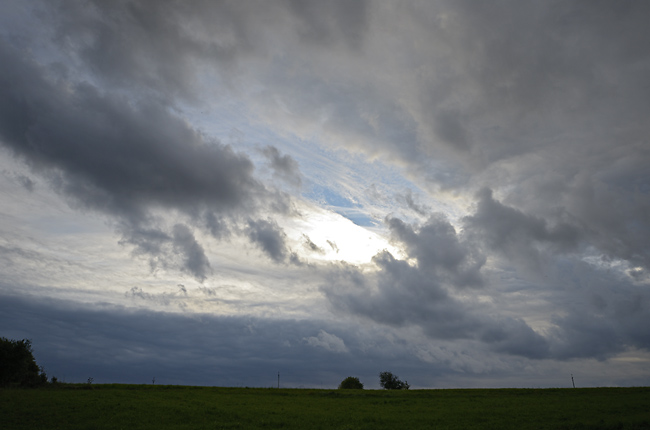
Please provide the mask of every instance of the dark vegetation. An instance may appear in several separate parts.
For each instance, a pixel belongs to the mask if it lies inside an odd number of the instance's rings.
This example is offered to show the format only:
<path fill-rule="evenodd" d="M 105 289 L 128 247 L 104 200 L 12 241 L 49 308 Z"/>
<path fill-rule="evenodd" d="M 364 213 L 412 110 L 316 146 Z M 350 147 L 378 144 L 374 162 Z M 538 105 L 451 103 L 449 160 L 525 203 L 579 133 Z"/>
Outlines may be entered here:
<path fill-rule="evenodd" d="M 395 375 L 390 372 L 385 371 L 379 374 L 381 387 L 388 390 L 399 390 L 403 389 L 408 390 L 410 386 L 407 381 L 402 381 Z"/>
<path fill-rule="evenodd" d="M 21 340 L 11 340 L 0 336 L 0 387 L 18 386 L 23 387 L 34 387 L 43 385 L 47 383 L 47 376 L 43 369 L 37 365 L 32 352 L 31 342 L 25 339 Z"/>
<path fill-rule="evenodd" d="M 324 390 L 302 389 L 193 387 L 155 385 L 58 384 L 36 389 L 0 388 L 0 427 L 4 430 L 29 429 L 254 429 L 397 429 L 564 429 L 637 430 L 650 428 L 650 388 L 532 389 L 456 389 L 434 390 Z"/>
<path fill-rule="evenodd" d="M 359 378 L 350 376 L 346 378 L 339 384 L 339 389 L 363 389 L 364 387 L 363 383 L 360 382 Z"/>

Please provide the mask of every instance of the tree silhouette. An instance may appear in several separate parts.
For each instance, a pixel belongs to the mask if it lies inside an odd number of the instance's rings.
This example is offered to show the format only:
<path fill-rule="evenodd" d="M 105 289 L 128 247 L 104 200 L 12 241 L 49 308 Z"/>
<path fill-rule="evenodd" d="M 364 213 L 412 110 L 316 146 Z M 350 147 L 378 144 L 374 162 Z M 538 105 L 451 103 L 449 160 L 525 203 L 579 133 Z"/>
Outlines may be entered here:
<path fill-rule="evenodd" d="M 380 372 L 379 376 L 380 378 L 380 385 L 385 389 L 391 390 L 395 389 L 399 390 L 400 389 L 409 389 L 410 387 L 407 381 L 401 381 L 397 376 L 392 374 L 391 372 L 386 371 L 384 372 Z"/>
<path fill-rule="evenodd" d="M 359 378 L 350 376 L 346 378 L 340 383 L 340 384 L 338 388 L 341 389 L 363 389 L 364 387 L 362 383 L 360 382 Z"/>
<path fill-rule="evenodd" d="M 26 339 L 20 340 L 11 340 L 0 336 L 0 386 L 37 386 L 47 383 L 47 377 L 42 368 L 37 365 L 32 352 L 31 341 Z"/>

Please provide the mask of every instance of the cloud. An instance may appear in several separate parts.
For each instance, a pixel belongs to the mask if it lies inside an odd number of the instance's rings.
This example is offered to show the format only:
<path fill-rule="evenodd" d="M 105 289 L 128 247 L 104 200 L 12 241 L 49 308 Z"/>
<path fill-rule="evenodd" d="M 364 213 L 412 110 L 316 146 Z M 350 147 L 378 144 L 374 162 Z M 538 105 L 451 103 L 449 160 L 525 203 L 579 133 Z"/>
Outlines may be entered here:
<path fill-rule="evenodd" d="M 416 230 L 411 226 L 396 218 L 388 218 L 386 221 L 394 239 L 404 245 L 409 255 L 417 260 L 419 268 L 424 271 L 429 271 L 440 277 L 447 277 L 456 286 L 477 286 L 483 283 L 480 273 L 481 268 L 485 262 L 485 256 L 475 249 L 474 245 L 463 240 L 458 236 L 454 228 L 443 214 L 433 214 L 427 222 Z"/>
<path fill-rule="evenodd" d="M 328 333 L 324 330 L 320 330 L 317 336 L 312 336 L 304 339 L 311 346 L 315 347 L 319 347 L 331 352 L 336 352 L 338 353 L 347 352 L 347 348 L 345 345 L 344 341 L 335 335 Z"/>
<path fill-rule="evenodd" d="M 194 224 L 205 227 L 218 239 L 229 232 L 229 226 L 243 213 L 251 214 L 266 205 L 272 211 L 284 211 L 286 196 L 266 189 L 254 176 L 254 166 L 247 156 L 237 153 L 230 147 L 199 133 L 165 107 L 150 100 L 133 102 L 123 97 L 106 93 L 87 83 L 58 82 L 47 76 L 45 69 L 22 56 L 4 43 L 0 43 L 0 57 L 3 63 L 11 66 L 0 69 L 3 102 L 0 106 L 0 137 L 3 143 L 36 172 L 45 177 L 53 188 L 69 198 L 74 206 L 99 212 L 112 218 L 123 237 L 122 242 L 135 245 L 138 253 L 151 255 L 152 261 L 165 258 L 160 254 L 165 243 L 172 242 L 171 252 L 183 255 L 182 268 L 199 279 L 206 279 L 209 265 L 201 247 L 181 223 L 169 231 L 157 220 L 155 213 L 160 210 L 174 210 L 184 214 Z"/>
<path fill-rule="evenodd" d="M 278 149 L 272 146 L 267 146 L 262 149 L 263 154 L 267 157 L 273 170 L 273 176 L 282 180 L 293 186 L 300 187 L 301 185 L 301 175 L 298 163 L 293 158 L 288 155 L 281 155 Z"/>
<path fill-rule="evenodd" d="M 249 239 L 263 251 L 273 260 L 279 263 L 284 262 L 289 252 L 286 242 L 286 235 L 282 229 L 277 223 L 271 220 L 249 220 L 247 232 Z"/>
<path fill-rule="evenodd" d="M 15 172 L 10 172 L 3 169 L 2 174 L 11 181 L 16 183 L 20 185 L 25 189 L 30 192 L 34 190 L 36 184 L 34 180 L 27 176 L 23 174 Z"/>
<path fill-rule="evenodd" d="M 339 251 L 339 249 L 336 243 L 332 241 L 328 240 L 327 241 L 326 241 L 328 244 L 337 254 Z"/>
<path fill-rule="evenodd" d="M 3 295 L 0 304 L 0 324 L 3 336 L 32 339 L 37 362 L 45 368 L 48 374 L 66 382 L 85 382 L 90 375 L 98 383 L 126 382 L 148 384 L 155 375 L 158 384 L 189 384 L 193 385 L 270 387 L 277 385 L 277 372 L 281 371 L 283 387 L 335 388 L 349 372 L 360 376 L 369 387 L 377 386 L 377 363 L 392 355 L 402 360 L 399 368 L 414 366 L 417 361 L 374 332 L 374 347 L 363 334 L 351 332 L 344 335 L 345 340 L 331 333 L 338 333 L 345 327 L 332 322 L 313 320 L 272 319 L 249 316 L 226 316 L 210 314 L 188 314 L 138 310 L 103 304 L 84 304 L 67 301 Z M 11 324 L 20 316 L 21 326 Z M 358 347 L 364 341 L 364 350 Z"/>
<path fill-rule="evenodd" d="M 492 350 L 532 358 L 544 358 L 549 356 L 549 347 L 546 339 L 530 327 L 520 318 L 493 317 L 488 309 L 477 307 L 454 298 L 440 280 L 431 276 L 430 272 L 410 265 L 405 261 L 396 259 L 389 253 L 385 252 L 374 256 L 373 261 L 379 269 L 375 276 L 370 277 L 353 268 L 338 271 L 331 285 L 321 288 L 335 310 L 364 317 L 379 323 L 395 327 L 417 326 L 430 338 L 442 340 L 472 340 L 487 344 Z"/>
<path fill-rule="evenodd" d="M 308 236 L 303 234 L 303 246 L 310 251 L 319 254 L 325 254 L 326 251 L 322 248 L 315 244 Z"/>
<path fill-rule="evenodd" d="M 182 267 L 199 280 L 205 280 L 210 271 L 210 264 L 201 245 L 196 240 L 193 234 L 187 226 L 182 224 L 176 224 L 173 229 L 173 247 L 178 253 L 184 256 L 184 259 Z"/>
<path fill-rule="evenodd" d="M 419 204 L 414 200 L 412 191 L 410 189 L 403 195 L 399 194 L 395 196 L 399 202 L 406 204 L 406 206 L 421 216 L 427 216 L 431 212 L 431 208 L 426 205 Z M 376 187 L 369 189 L 374 199 L 381 198 L 376 189 Z"/>
<path fill-rule="evenodd" d="M 576 250 L 582 235 L 581 229 L 569 223 L 559 222 L 554 227 L 549 227 L 544 219 L 528 215 L 514 208 L 506 206 L 493 199 L 492 190 L 484 189 L 477 194 L 478 202 L 476 212 L 464 218 L 464 226 L 467 233 L 477 241 L 485 243 L 488 248 L 502 253 L 509 258 L 520 261 L 527 267 L 539 270 L 540 256 L 544 249 L 548 252 L 570 252 Z"/>
<path fill-rule="evenodd" d="M 57 345 L 66 332 L 73 339 L 80 332 L 89 345 L 97 332 L 105 343 L 88 348 L 83 341 L 66 343 L 89 361 L 100 360 L 110 376 L 120 376 L 109 361 L 139 363 L 130 368 L 130 380 L 147 371 L 145 356 L 181 382 L 202 380 L 190 368 L 212 369 L 209 378 L 237 383 L 247 371 L 263 378 L 258 357 L 270 358 L 271 384 L 279 362 L 308 375 L 310 363 L 336 384 L 349 363 L 357 371 L 386 360 L 406 367 L 434 385 L 441 374 L 452 384 L 468 375 L 475 380 L 517 384 L 518 375 L 566 374 L 575 365 L 590 369 L 600 382 L 647 380 L 647 369 L 607 380 L 614 357 L 645 360 L 649 349 L 647 275 L 650 272 L 649 6 L 644 2 L 529 3 L 508 0 L 488 5 L 472 1 L 392 2 L 292 1 L 192 2 L 134 0 L 126 2 L 31 1 L 29 7 L 8 6 L 0 18 L 0 143 L 15 159 L 3 159 L 0 188 L 12 203 L 0 215 L 4 218 L 0 256 L 7 262 L 1 278 L 10 280 L 6 290 L 41 294 L 56 305 L 35 299 L 10 300 L 3 325 L 13 333 L 33 324 L 31 333 L 48 333 L 56 337 L 45 349 L 66 355 Z M 322 259 L 303 265 L 302 254 L 336 251 L 338 259 L 355 254 L 353 245 L 340 252 L 344 232 L 324 228 L 317 245 L 312 232 L 298 229 L 293 203 L 327 204 L 357 223 L 359 245 L 366 244 L 363 227 L 391 241 L 391 249 L 355 265 Z M 108 234 L 97 225 L 104 221 L 133 255 L 149 262 L 153 273 L 103 271 L 110 266 L 125 265 L 126 253 L 100 244 Z M 184 302 L 173 310 L 191 316 L 156 314 L 145 310 Z M 55 297 L 84 296 L 88 313 Z M 258 315 L 307 315 L 306 321 L 269 320 Z M 189 286 L 172 294 L 150 286 L 152 283 Z M 141 313 L 96 302 L 142 306 Z M 339 338 L 348 354 L 329 353 Z M 105 321 L 129 321 L 110 332 Z M 93 321 L 92 329 L 75 328 L 79 320 Z M 251 243 L 262 252 L 242 258 Z M 80 359 L 64 357 L 88 373 Z"/>

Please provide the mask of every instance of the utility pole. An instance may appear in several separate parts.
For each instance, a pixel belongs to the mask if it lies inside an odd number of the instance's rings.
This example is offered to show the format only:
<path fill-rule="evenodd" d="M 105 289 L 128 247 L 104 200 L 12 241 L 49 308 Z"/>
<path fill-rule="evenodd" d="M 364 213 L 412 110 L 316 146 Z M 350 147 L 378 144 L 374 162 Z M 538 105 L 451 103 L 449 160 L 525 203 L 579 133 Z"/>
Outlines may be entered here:
<path fill-rule="evenodd" d="M 575 388 L 575 384 L 574 379 L 572 374 L 571 373 L 572 385 L 573 383 L 573 388 Z"/>
<path fill-rule="evenodd" d="M 278 370 L 278 390 L 280 387 L 280 373 Z"/>

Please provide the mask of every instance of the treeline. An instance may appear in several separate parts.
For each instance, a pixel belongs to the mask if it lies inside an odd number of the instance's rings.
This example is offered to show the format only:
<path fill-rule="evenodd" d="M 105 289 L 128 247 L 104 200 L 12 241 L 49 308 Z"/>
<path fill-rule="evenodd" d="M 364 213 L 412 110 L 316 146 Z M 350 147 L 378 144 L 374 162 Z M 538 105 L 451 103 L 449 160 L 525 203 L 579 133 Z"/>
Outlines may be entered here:
<path fill-rule="evenodd" d="M 410 386 L 407 381 L 401 381 L 397 376 L 390 372 L 386 371 L 379 373 L 380 384 L 382 388 L 389 390 L 408 390 Z M 359 378 L 350 376 L 341 382 L 338 388 L 341 389 L 363 389 L 364 385 L 360 382 Z"/>
<path fill-rule="evenodd" d="M 34 358 L 32 350 L 31 341 L 26 339 L 20 340 L 11 340 L 0 336 L 0 387 L 35 387 L 45 385 L 48 381 L 47 375 L 42 367 L 38 366 Z"/>

